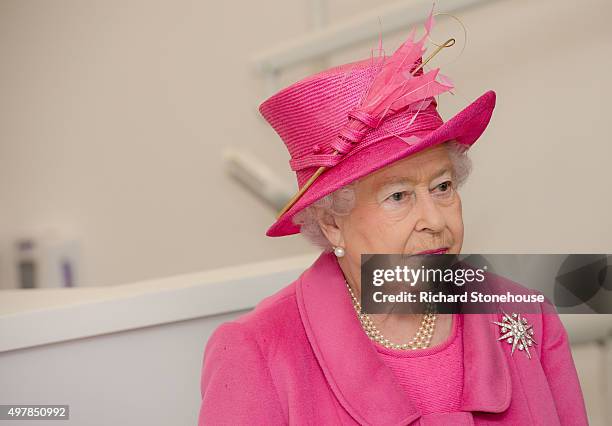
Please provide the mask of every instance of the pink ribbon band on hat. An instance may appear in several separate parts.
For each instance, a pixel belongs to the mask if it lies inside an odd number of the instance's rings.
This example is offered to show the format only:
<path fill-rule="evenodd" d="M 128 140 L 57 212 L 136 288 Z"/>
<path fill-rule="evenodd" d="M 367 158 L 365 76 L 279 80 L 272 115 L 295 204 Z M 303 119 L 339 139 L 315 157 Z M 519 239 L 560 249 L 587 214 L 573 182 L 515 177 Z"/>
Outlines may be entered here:
<path fill-rule="evenodd" d="M 368 130 L 369 125 L 362 129 L 349 128 L 352 119 L 342 128 L 338 135 L 330 145 L 331 149 L 337 151 L 336 154 L 327 150 L 320 146 L 314 146 L 312 152 L 299 158 L 292 158 L 289 163 L 292 170 L 297 171 L 312 167 L 334 167 L 347 156 L 359 151 L 381 140 L 396 136 L 408 144 L 410 133 L 432 131 L 444 123 L 436 111 L 434 103 L 428 103 L 426 108 L 419 111 L 408 109 L 396 112 L 377 123 L 369 122 L 376 125 Z M 383 121 L 392 122 L 388 127 Z M 360 119 L 364 116 L 360 116 L 359 122 L 363 123 Z M 349 116 L 353 115 L 352 111 Z"/>
<path fill-rule="evenodd" d="M 377 118 L 361 110 L 355 109 L 348 113 L 348 117 L 359 121 L 365 125 L 371 128 L 377 128 L 380 124 L 382 120 L 381 118 Z"/>

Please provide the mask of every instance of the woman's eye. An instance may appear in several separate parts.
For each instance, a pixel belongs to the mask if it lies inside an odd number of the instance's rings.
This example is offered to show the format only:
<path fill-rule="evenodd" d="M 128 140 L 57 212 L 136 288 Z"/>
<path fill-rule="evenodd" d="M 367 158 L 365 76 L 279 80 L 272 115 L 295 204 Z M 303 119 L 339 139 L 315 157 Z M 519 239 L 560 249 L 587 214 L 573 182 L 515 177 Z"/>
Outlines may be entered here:
<path fill-rule="evenodd" d="M 452 185 L 452 181 L 446 181 L 436 186 L 443 192 L 445 192 L 451 189 Z"/>
<path fill-rule="evenodd" d="M 407 191 L 403 191 L 399 192 L 396 192 L 392 194 L 389 198 L 390 199 L 393 201 L 401 201 L 406 197 L 407 193 Z"/>

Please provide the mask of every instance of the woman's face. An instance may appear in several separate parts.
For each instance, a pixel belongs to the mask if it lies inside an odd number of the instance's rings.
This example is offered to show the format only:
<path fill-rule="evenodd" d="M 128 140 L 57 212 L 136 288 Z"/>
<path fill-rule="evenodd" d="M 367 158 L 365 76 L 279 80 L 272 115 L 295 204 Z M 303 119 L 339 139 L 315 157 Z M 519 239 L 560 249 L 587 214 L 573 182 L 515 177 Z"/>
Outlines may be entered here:
<path fill-rule="evenodd" d="M 443 248 L 448 248 L 448 253 L 459 253 L 463 242 L 463 228 L 461 200 L 456 190 L 451 159 L 444 145 L 440 144 L 396 162 L 361 179 L 355 186 L 355 206 L 348 216 L 335 216 L 335 226 L 326 230 L 332 244 L 344 247 L 347 260 L 359 265 L 361 253 L 387 253 L 414 254 L 422 251 Z"/>

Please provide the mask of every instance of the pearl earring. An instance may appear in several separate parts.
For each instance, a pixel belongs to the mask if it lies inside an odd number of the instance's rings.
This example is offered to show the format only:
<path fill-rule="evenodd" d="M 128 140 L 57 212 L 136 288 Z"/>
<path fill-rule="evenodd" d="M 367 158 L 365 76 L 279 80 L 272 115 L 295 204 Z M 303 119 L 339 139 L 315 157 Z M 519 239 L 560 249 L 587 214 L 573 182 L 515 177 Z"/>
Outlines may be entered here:
<path fill-rule="evenodd" d="M 337 246 L 338 247 L 334 247 L 334 254 L 339 258 L 344 256 L 345 255 L 345 251 L 343 247 Z"/>

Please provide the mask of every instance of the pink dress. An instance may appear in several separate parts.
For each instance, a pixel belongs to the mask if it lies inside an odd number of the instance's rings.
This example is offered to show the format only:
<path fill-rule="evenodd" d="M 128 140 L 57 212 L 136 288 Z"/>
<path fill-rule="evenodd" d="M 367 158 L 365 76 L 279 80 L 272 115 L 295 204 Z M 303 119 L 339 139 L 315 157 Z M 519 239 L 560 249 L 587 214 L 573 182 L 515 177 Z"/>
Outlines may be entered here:
<path fill-rule="evenodd" d="M 453 314 L 451 331 L 449 337 L 442 343 L 425 349 L 405 350 L 389 349 L 376 342 L 372 342 L 382 360 L 392 372 L 398 383 L 422 414 L 441 413 L 448 413 L 460 410 L 463 385 L 463 344 L 461 322 L 461 315 Z"/>

